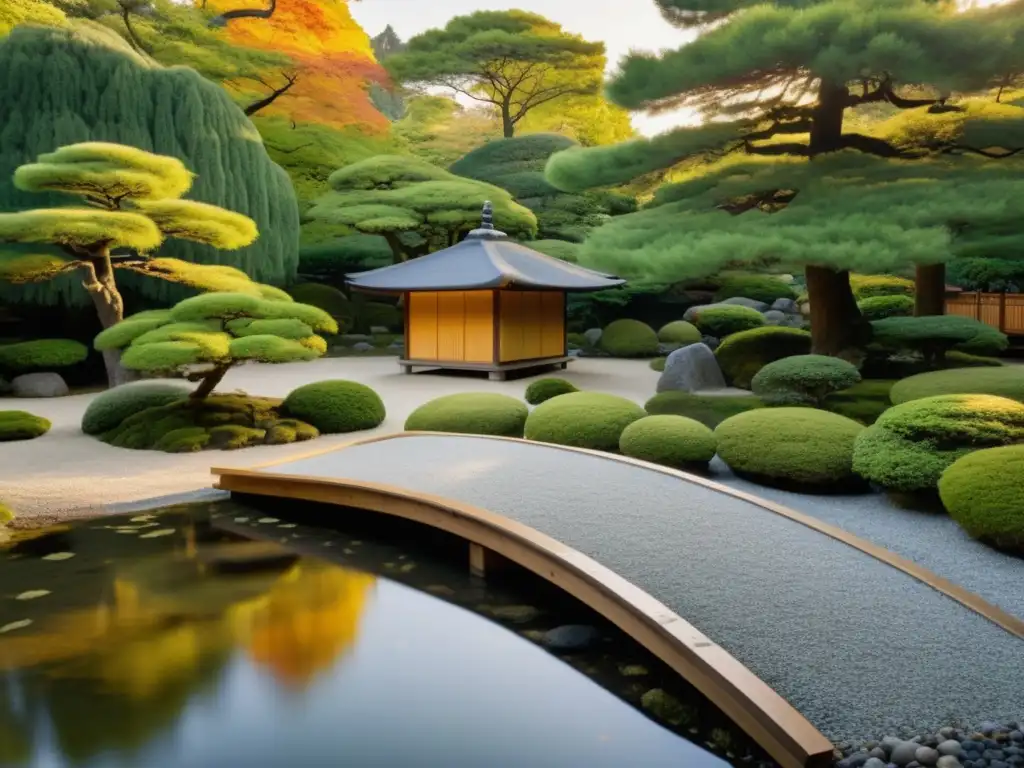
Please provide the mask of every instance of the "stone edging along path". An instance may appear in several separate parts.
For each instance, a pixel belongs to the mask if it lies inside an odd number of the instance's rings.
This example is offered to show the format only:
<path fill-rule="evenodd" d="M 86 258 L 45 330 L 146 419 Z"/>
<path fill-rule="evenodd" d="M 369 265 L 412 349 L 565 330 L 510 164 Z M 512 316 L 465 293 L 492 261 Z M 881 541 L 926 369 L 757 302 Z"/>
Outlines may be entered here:
<path fill-rule="evenodd" d="M 861 741 L 899 732 L 936 732 L 954 718 L 963 723 L 1011 722 L 1024 711 L 1024 692 L 1019 677 L 1024 648 L 1019 632 L 1021 618 L 987 607 L 1003 616 L 1003 627 L 911 575 L 817 529 L 715 486 L 635 462 L 547 445 L 479 437 L 412 433 L 276 463 L 267 473 L 385 483 L 474 505 L 526 525 L 589 556 L 669 607 L 756 674 L 834 742 Z"/>

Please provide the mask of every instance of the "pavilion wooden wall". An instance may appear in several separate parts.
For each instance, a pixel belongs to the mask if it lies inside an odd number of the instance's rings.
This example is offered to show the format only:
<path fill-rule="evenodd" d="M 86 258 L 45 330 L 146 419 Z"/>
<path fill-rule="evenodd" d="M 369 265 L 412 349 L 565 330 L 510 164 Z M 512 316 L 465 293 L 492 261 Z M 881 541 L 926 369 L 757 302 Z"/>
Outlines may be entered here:
<path fill-rule="evenodd" d="M 406 295 L 408 316 L 406 332 L 407 355 L 409 359 L 481 363 L 493 362 L 494 356 L 494 293 L 490 291 L 453 291 L 449 292 L 414 292 Z"/>
<path fill-rule="evenodd" d="M 561 356 L 565 354 L 565 296 L 562 292 L 546 291 L 501 291 L 499 301 L 500 314 L 499 331 L 499 361 L 503 363 L 524 360 Z"/>

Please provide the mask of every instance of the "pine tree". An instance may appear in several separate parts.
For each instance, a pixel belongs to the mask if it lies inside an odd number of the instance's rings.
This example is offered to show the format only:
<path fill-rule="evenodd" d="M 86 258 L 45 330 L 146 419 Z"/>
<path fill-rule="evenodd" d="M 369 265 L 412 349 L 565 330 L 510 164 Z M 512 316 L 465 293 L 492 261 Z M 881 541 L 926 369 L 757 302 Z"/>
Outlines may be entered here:
<path fill-rule="evenodd" d="M 36 162 L 19 167 L 13 176 L 16 187 L 27 192 L 55 192 L 82 197 L 85 206 L 35 209 L 12 213 L 0 213 L 0 242 L 53 246 L 53 252 L 0 255 L 0 278 L 18 284 L 45 281 L 74 271 L 93 303 L 102 326 L 106 329 L 122 321 L 125 306 L 114 274 L 118 269 L 154 276 L 202 290 L 235 290 L 257 295 L 281 295 L 276 290 L 250 282 L 247 276 L 233 267 L 195 264 L 172 258 L 150 256 L 170 237 L 228 250 L 246 247 L 259 235 L 254 222 L 248 217 L 207 204 L 181 199 L 191 185 L 193 176 L 179 160 L 116 144 L 79 143 L 40 156 Z M 104 356 L 111 387 L 125 380 L 115 352 L 107 351 Z"/>
<path fill-rule="evenodd" d="M 863 342 L 865 330 L 849 286 L 849 270 L 887 272 L 917 265 L 919 313 L 941 311 L 944 262 L 982 246 L 1008 249 L 1014 238 L 1007 230 L 1014 215 L 1008 202 L 1020 196 L 1020 170 L 1013 167 L 1024 109 L 1003 104 L 995 121 L 952 97 L 999 84 L 1014 67 L 1024 42 L 1020 12 L 1009 16 L 1004 8 L 959 11 L 952 0 L 783 0 L 769 5 L 743 0 L 656 0 L 666 18 L 682 26 L 700 26 L 696 40 L 668 54 L 631 54 L 607 88 L 611 100 L 629 109 L 697 108 L 705 124 L 607 148 L 574 149 L 552 156 L 547 178 L 560 189 L 575 190 L 616 183 L 673 166 L 676 183 L 662 187 L 650 208 L 598 228 L 582 249 L 580 261 L 623 274 L 672 282 L 736 267 L 804 269 L 810 296 L 815 353 L 835 354 Z M 879 108 L 880 124 L 865 126 L 859 112 Z"/>

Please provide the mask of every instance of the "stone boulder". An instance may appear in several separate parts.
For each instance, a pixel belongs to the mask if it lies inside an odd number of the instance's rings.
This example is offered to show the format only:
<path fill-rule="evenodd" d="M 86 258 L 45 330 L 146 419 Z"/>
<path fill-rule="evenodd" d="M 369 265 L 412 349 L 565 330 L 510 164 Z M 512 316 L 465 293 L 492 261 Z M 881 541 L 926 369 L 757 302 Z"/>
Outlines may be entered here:
<path fill-rule="evenodd" d="M 603 334 L 602 328 L 591 328 L 584 331 L 583 335 L 591 346 L 596 347 L 600 340 Z"/>
<path fill-rule="evenodd" d="M 725 379 L 713 352 L 706 344 L 696 343 L 676 350 L 667 357 L 664 370 L 659 379 L 656 388 L 657 392 L 672 391 L 694 392 L 712 389 L 722 389 L 726 387 Z"/>
<path fill-rule="evenodd" d="M 60 375 L 56 373 L 41 372 L 20 375 L 14 378 L 10 383 L 11 392 L 15 397 L 36 398 L 45 398 L 67 396 L 70 392 L 69 387 Z"/>
<path fill-rule="evenodd" d="M 720 339 L 709 335 L 701 335 L 701 342 L 707 346 L 713 351 L 717 349 L 721 344 Z"/>
<path fill-rule="evenodd" d="M 363 352 L 372 351 L 375 347 L 369 343 L 364 341 L 356 342 L 352 347 L 352 349 L 359 352 Z"/>
<path fill-rule="evenodd" d="M 782 312 L 788 314 L 800 314 L 800 308 L 794 300 L 785 298 L 780 298 L 775 300 L 771 306 L 771 310 Z"/>
<path fill-rule="evenodd" d="M 786 324 L 789 316 L 785 312 L 773 309 L 764 312 L 764 318 L 767 325 L 777 326 Z"/>
<path fill-rule="evenodd" d="M 742 306 L 750 308 L 759 312 L 763 312 L 769 309 L 769 305 L 764 302 L 743 297 L 732 297 L 719 302 L 725 305 Z"/>

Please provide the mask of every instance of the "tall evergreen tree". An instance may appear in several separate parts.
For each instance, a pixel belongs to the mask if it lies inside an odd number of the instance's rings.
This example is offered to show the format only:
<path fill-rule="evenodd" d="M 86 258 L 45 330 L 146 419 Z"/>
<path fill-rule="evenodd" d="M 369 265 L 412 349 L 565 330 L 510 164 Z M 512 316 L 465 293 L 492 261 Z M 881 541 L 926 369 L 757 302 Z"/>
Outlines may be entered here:
<path fill-rule="evenodd" d="M 699 37 L 674 52 L 630 55 L 608 86 L 609 97 L 623 107 L 653 111 L 690 106 L 706 118 L 703 125 L 606 148 L 574 149 L 552 156 L 547 178 L 561 189 L 574 190 L 615 183 L 675 165 L 678 183 L 661 188 L 652 207 L 596 230 L 583 248 L 580 260 L 624 273 L 675 281 L 742 265 L 804 269 L 810 295 L 815 352 L 835 354 L 862 341 L 863 324 L 849 286 L 849 269 L 883 271 L 917 265 L 921 313 L 941 311 L 944 263 L 966 249 L 994 243 L 1012 216 L 1007 201 L 1019 196 L 1012 144 L 1024 110 L 1006 105 L 996 121 L 957 102 L 952 96 L 993 86 L 1014 68 L 1024 47 L 1022 0 L 1012 3 L 1019 12 L 1007 15 L 1005 8 L 960 11 L 952 0 L 784 0 L 766 4 L 744 0 L 656 0 L 666 18 L 681 26 L 699 26 Z M 899 114 L 875 130 L 859 130 L 852 118 L 859 109 L 881 106 Z"/>

